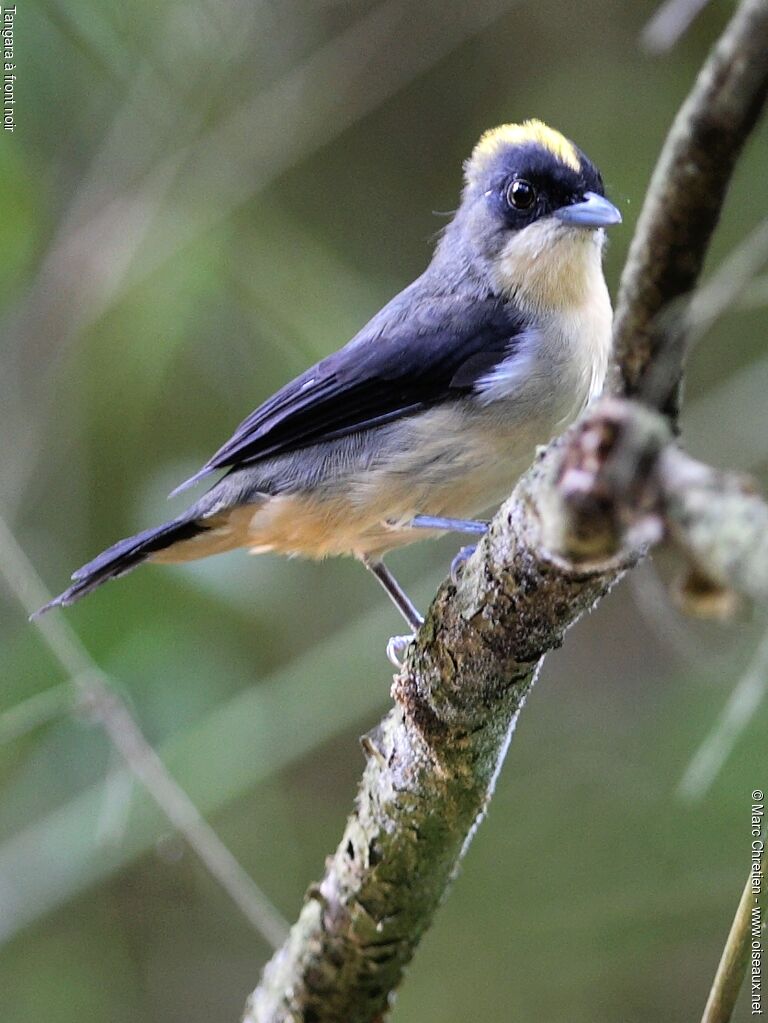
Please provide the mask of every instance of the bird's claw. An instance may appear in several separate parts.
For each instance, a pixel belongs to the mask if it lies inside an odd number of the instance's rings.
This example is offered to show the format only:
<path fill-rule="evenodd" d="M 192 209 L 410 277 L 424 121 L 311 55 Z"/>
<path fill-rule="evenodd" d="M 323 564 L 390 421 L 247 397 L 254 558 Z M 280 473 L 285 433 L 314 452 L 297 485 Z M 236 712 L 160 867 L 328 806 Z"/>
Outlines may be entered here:
<path fill-rule="evenodd" d="M 398 669 L 402 668 L 403 663 L 408 647 L 415 639 L 415 634 L 392 636 L 387 643 L 386 652 L 389 661 Z"/>
<path fill-rule="evenodd" d="M 450 566 L 450 576 L 453 583 L 457 586 L 466 561 L 472 555 L 476 549 L 476 545 L 467 545 L 458 552 L 453 559 Z"/>

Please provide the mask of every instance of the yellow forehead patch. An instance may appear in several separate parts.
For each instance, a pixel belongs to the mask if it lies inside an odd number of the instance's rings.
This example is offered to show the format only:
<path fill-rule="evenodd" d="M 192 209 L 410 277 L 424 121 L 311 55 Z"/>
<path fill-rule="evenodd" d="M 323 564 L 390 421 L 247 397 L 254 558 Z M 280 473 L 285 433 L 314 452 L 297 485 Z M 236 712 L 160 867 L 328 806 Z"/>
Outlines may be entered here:
<path fill-rule="evenodd" d="M 501 147 L 509 145 L 538 144 L 547 150 L 559 160 L 576 172 L 582 169 L 576 147 L 560 133 L 539 120 L 532 119 L 518 124 L 505 124 L 485 132 L 473 150 L 469 166 L 484 163 L 486 158 L 496 153 Z"/>

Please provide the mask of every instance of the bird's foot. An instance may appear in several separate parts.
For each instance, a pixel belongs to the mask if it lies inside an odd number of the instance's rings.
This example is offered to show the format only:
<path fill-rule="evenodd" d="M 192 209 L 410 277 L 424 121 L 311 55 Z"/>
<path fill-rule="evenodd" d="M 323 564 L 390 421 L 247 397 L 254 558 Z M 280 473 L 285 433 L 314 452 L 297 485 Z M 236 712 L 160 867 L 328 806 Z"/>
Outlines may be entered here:
<path fill-rule="evenodd" d="M 476 551 L 476 545 L 467 545 L 458 552 L 453 559 L 450 566 L 450 576 L 453 583 L 457 585 L 463 571 L 465 563 L 470 556 Z"/>
<path fill-rule="evenodd" d="M 402 667 L 408 647 L 415 641 L 415 634 L 392 636 L 387 643 L 386 653 L 389 660 L 398 670 Z"/>

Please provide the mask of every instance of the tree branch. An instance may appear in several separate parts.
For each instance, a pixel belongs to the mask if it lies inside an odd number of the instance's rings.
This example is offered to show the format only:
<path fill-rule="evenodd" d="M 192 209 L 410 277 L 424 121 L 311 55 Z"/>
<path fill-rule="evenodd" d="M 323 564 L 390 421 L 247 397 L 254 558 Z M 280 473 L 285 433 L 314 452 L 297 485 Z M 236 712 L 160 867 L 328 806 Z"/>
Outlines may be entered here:
<path fill-rule="evenodd" d="M 706 1004 L 701 1023 L 728 1023 L 731 1019 L 746 971 L 749 959 L 752 918 L 751 914 L 755 900 L 755 892 L 760 890 L 759 878 L 763 863 L 762 851 L 758 858 L 754 860 L 740 899 Z"/>
<path fill-rule="evenodd" d="M 717 224 L 736 161 L 763 107 L 768 91 L 768 3 L 764 0 L 743 0 L 699 74 L 694 87 L 674 121 L 653 174 L 622 277 L 614 322 L 614 392 L 639 397 L 677 418 L 679 390 L 685 352 L 685 316 L 688 302 L 678 300 L 692 291 L 698 279 L 711 236 Z"/>
<path fill-rule="evenodd" d="M 38 631 L 54 658 L 69 675 L 70 680 L 45 694 L 31 706 L 24 707 L 0 728 L 0 734 L 27 727 L 57 711 L 69 710 L 87 715 L 100 724 L 116 752 L 174 828 L 183 836 L 213 877 L 229 895 L 254 928 L 274 949 L 284 940 L 287 926 L 276 909 L 201 815 L 186 793 L 169 774 L 157 752 L 148 742 L 118 692 L 118 686 L 92 659 L 64 618 L 60 616 L 35 620 Z M 49 600 L 50 596 L 4 519 L 0 516 L 0 574 L 29 615 Z"/>
<path fill-rule="evenodd" d="M 353 814 L 321 884 L 311 894 L 286 945 L 272 960 L 246 1011 L 245 1021 L 343 1021 L 353 1023 L 376 1020 L 386 1011 L 390 997 L 454 875 L 462 855 L 487 807 L 516 719 L 546 651 L 560 645 L 564 631 L 608 589 L 621 572 L 617 566 L 600 571 L 562 570 L 544 553 L 536 498 L 557 466 L 554 450 L 520 485 L 494 521 L 482 550 L 469 561 L 457 588 L 446 582 L 436 597 L 408 663 L 394 684 L 395 708 L 363 743 L 368 759 Z"/>
<path fill-rule="evenodd" d="M 661 483 L 665 494 L 667 523 L 671 537 L 685 552 L 695 568 L 715 583 L 735 590 L 760 603 L 768 602 L 768 507 L 754 489 L 750 481 L 739 475 L 719 472 L 694 460 L 675 447 L 664 451 L 661 463 Z"/>
<path fill-rule="evenodd" d="M 501 509 L 456 584 L 443 583 L 393 688 L 395 707 L 362 743 L 368 759 L 354 809 L 338 849 L 328 861 L 324 880 L 312 889 L 289 938 L 269 964 L 246 1009 L 244 1023 L 376 1023 L 385 1017 L 404 969 L 451 882 L 491 796 L 518 715 L 546 653 L 560 644 L 566 630 L 594 605 L 662 532 L 667 504 L 677 510 L 675 525 L 693 551 L 696 532 L 675 489 L 670 427 L 663 417 L 630 401 L 609 400 L 590 410 L 582 422 L 547 448 Z M 654 405 L 674 412 L 669 397 L 682 373 L 682 348 L 675 336 L 658 328 L 660 310 L 694 286 L 739 151 L 756 118 L 768 84 L 768 6 L 764 0 L 743 0 L 676 120 L 653 179 L 621 288 L 613 385 L 617 394 L 640 394 L 657 363 L 664 363 L 665 392 Z"/>

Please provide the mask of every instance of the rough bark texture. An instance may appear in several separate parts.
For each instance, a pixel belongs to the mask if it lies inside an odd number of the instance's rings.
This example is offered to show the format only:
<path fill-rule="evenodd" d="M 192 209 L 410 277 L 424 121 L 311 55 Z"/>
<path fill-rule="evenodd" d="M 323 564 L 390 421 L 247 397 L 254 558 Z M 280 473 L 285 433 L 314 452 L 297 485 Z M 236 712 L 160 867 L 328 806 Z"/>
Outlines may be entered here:
<path fill-rule="evenodd" d="M 744 477 L 720 472 L 693 460 L 677 449 L 671 448 L 662 455 L 661 481 L 665 494 L 666 523 L 671 537 L 683 549 L 698 572 L 720 586 L 731 588 L 759 603 L 768 602 L 768 507 Z"/>
<path fill-rule="evenodd" d="M 768 35 L 768 1 L 749 0 L 742 2 L 702 70 L 693 89 L 675 119 L 656 166 L 628 256 L 614 318 L 614 387 L 617 393 L 640 397 L 676 418 L 684 352 L 686 302 L 680 299 L 690 293 L 698 280 L 712 232 L 716 227 L 735 163 L 765 101 L 768 85 L 766 46 Z"/>
<path fill-rule="evenodd" d="M 362 1023 L 379 1018 L 460 863 L 461 856 L 485 811 L 516 720 L 546 651 L 560 645 L 565 630 L 615 582 L 622 568 L 617 564 L 593 572 L 557 566 L 544 551 L 534 497 L 557 465 L 554 449 L 523 482 L 495 520 L 489 535 L 466 568 L 457 588 L 447 582 L 437 595 L 406 667 L 394 684 L 395 708 L 362 743 L 369 758 L 352 817 L 321 885 L 313 889 L 286 946 L 273 958 L 247 1008 L 246 1021 L 340 1021 Z"/>
<path fill-rule="evenodd" d="M 368 759 L 353 813 L 321 884 L 313 888 L 287 942 L 269 963 L 246 1008 L 245 1023 L 375 1023 L 384 1019 L 403 971 L 447 890 L 489 800 L 517 718 L 546 652 L 560 645 L 565 632 L 665 530 L 681 541 L 689 558 L 713 561 L 715 574 L 734 575 L 749 593 L 764 595 L 747 562 L 723 554 L 734 536 L 745 552 L 758 541 L 765 561 L 765 537 L 757 536 L 768 511 L 755 497 L 733 487 L 721 493 L 729 514 L 742 519 L 724 546 L 719 515 L 712 513 L 710 485 L 671 444 L 669 423 L 656 409 L 674 417 L 684 350 L 681 327 L 665 331 L 659 312 L 694 286 L 739 151 L 758 114 L 768 86 L 768 0 L 743 0 L 676 120 L 652 182 L 622 282 L 617 319 L 613 393 L 644 396 L 651 409 L 615 397 L 599 404 L 569 433 L 549 446 L 500 510 L 457 585 L 443 584 L 393 689 L 394 709 L 363 742 Z M 663 386 L 648 385 L 657 364 Z"/>

